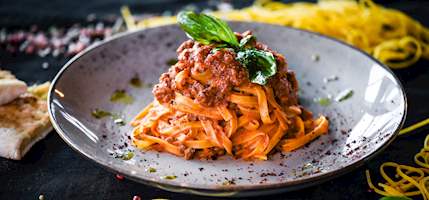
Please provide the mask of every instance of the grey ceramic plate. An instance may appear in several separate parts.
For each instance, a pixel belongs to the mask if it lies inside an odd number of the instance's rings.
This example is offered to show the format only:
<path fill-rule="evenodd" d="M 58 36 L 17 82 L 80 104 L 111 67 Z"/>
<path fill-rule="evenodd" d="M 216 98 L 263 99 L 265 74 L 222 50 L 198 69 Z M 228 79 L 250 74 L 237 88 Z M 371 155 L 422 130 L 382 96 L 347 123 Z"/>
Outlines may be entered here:
<path fill-rule="evenodd" d="M 129 136 L 132 129 L 129 125 L 117 126 L 111 118 L 96 119 L 91 116 L 91 111 L 97 108 L 121 114 L 127 123 L 153 99 L 150 87 L 133 88 L 128 81 L 136 75 L 147 85 L 156 83 L 160 74 L 168 69 L 168 61 L 176 57 L 175 49 L 186 39 L 184 32 L 175 25 L 155 28 L 123 34 L 89 48 L 69 61 L 58 74 L 52 84 L 49 96 L 49 110 L 54 127 L 63 139 L 78 152 L 115 173 L 122 174 L 131 179 L 170 191 L 216 196 L 235 196 L 258 195 L 293 190 L 316 184 L 355 169 L 384 148 L 394 139 L 404 120 L 406 112 L 406 99 L 401 84 L 391 71 L 367 55 L 338 41 L 312 33 L 284 27 L 253 23 L 230 23 L 234 31 L 252 30 L 259 40 L 286 56 L 290 67 L 296 72 L 300 85 L 300 102 L 316 114 L 322 113 L 330 118 L 330 130 L 328 135 L 321 137 L 305 147 L 292 153 L 275 154 L 267 161 L 246 162 L 229 158 L 225 156 L 213 161 L 187 160 L 167 154 L 152 151 L 142 152 L 130 146 Z M 114 91 L 119 89 L 125 90 L 135 98 L 134 104 L 127 105 L 109 102 L 110 97 Z M 352 97 L 342 102 L 332 101 L 329 106 L 322 106 L 313 99 L 329 97 L 334 98 L 347 88 L 354 92 Z M 135 155 L 131 160 L 125 161 L 112 155 L 127 150 L 134 151 Z M 168 180 L 161 177 L 171 175 L 178 176 L 173 180 Z M 148 168 L 155 168 L 157 172 L 149 173 Z"/>

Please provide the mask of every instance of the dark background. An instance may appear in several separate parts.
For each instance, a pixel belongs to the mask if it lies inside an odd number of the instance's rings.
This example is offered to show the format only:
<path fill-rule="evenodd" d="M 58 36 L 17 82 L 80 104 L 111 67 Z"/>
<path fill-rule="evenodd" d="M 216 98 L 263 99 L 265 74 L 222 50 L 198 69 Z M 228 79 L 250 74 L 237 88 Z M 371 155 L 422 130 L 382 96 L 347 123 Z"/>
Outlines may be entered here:
<path fill-rule="evenodd" d="M 116 179 L 114 175 L 98 166 L 94 163 L 85 159 L 66 145 L 56 133 L 52 132 L 47 138 L 36 144 L 22 161 L 13 161 L 0 158 L 0 199 L 38 199 L 39 194 L 44 194 L 46 199 L 132 199 L 133 195 L 138 195 L 144 199 L 161 198 L 178 199 L 210 199 L 208 198 L 167 192 L 127 180 L 120 181 Z M 97 0 L 93 1 L 73 0 L 66 0 L 38 1 L 30 0 L 10 1 L 0 0 L 0 29 L 5 28 L 9 30 L 25 29 L 34 24 L 46 29 L 53 25 L 60 26 L 69 26 L 75 23 L 87 23 L 87 16 L 95 13 L 97 20 L 105 20 L 114 16 L 119 16 L 119 8 L 123 5 L 129 5 L 133 13 L 160 13 L 166 9 L 177 10 L 191 3 L 201 7 L 213 6 L 217 1 L 165 0 L 142 0 L 136 1 L 126 0 Z M 369 191 L 364 174 L 364 169 L 370 169 L 374 178 L 378 179 L 378 166 L 385 161 L 395 161 L 400 163 L 409 164 L 413 163 L 413 156 L 421 147 L 429 128 L 423 128 L 408 135 L 399 137 L 382 153 L 362 167 L 350 173 L 320 185 L 294 192 L 280 194 L 274 196 L 258 197 L 254 199 L 379 199 L 379 195 Z M 408 99 L 409 107 L 406 126 L 429 117 L 429 61 L 423 59 L 408 69 L 394 71 L 404 85 Z M 15 56 L 0 49 L 0 68 L 10 70 L 21 79 L 31 83 L 41 82 L 51 80 L 57 72 L 68 59 L 47 57 L 42 59 L 36 55 L 16 54 Z M 377 2 L 386 6 L 402 10 L 429 27 L 429 1 L 408 0 L 394 1 L 385 0 Z M 250 5 L 253 1 L 233 1 L 234 5 L 240 7 Z M 43 62 L 50 63 L 49 69 L 42 69 Z"/>

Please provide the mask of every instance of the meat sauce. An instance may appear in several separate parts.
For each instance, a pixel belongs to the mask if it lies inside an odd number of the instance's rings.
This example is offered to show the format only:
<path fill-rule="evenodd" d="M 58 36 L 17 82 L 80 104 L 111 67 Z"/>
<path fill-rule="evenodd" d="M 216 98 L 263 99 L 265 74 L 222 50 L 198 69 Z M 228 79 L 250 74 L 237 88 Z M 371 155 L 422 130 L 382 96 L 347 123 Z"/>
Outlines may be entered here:
<path fill-rule="evenodd" d="M 154 87 L 153 92 L 156 99 L 162 103 L 168 103 L 174 99 L 177 92 L 188 97 L 201 104 L 209 107 L 223 104 L 227 102 L 226 97 L 230 94 L 234 87 L 245 85 L 250 83 L 247 71 L 235 58 L 237 54 L 231 49 L 225 48 L 216 50 L 214 45 L 203 45 L 192 40 L 188 40 L 181 44 L 177 50 L 178 58 L 178 62 L 174 65 L 165 73 L 161 75 L 159 83 Z M 258 42 L 253 42 L 252 46 L 257 49 L 268 51 L 274 55 L 277 63 L 277 72 L 275 76 L 271 77 L 268 83 L 273 89 L 277 101 L 283 106 L 290 106 L 298 104 L 297 98 L 298 84 L 293 72 L 287 69 L 287 64 L 285 58 L 278 53 L 268 48 L 265 44 Z M 205 73 L 210 72 L 211 76 L 208 82 L 204 83 L 193 78 L 191 74 L 200 73 Z M 242 34 L 236 34 L 238 40 L 252 32 L 247 31 Z M 176 82 L 176 76 L 182 71 L 180 82 Z"/>

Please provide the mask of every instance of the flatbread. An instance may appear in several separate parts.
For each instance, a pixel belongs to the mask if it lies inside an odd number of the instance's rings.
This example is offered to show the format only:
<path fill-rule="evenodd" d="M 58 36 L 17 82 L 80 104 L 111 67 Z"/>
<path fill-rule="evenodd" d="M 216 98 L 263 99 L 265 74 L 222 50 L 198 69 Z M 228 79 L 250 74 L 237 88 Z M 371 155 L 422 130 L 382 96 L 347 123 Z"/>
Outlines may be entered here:
<path fill-rule="evenodd" d="M 11 72 L 4 70 L 0 70 L 0 79 L 16 79 L 16 78 Z"/>
<path fill-rule="evenodd" d="M 49 86 L 49 82 L 41 85 L 30 87 L 28 91 L 20 95 L 12 101 L 6 104 L 0 105 L 0 156 L 11 159 L 20 160 L 36 142 L 44 138 L 52 129 L 47 108 L 46 96 Z M 5 74 L 4 71 L 0 71 L 0 77 Z"/>
<path fill-rule="evenodd" d="M 25 82 L 18 80 L 9 72 L 0 70 L 0 105 L 2 105 L 10 102 L 26 92 L 27 92 L 27 86 Z"/>

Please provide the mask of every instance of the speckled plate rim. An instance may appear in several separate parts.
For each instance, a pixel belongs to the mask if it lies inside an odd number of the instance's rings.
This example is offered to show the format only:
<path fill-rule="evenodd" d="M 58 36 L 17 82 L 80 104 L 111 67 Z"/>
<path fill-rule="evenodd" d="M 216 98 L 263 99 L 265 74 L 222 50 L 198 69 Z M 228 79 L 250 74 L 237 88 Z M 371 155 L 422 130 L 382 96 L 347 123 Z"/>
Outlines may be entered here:
<path fill-rule="evenodd" d="M 275 191 L 288 191 L 300 189 L 322 183 L 350 172 L 358 168 L 387 148 L 394 140 L 397 136 L 405 121 L 406 117 L 408 104 L 404 87 L 392 70 L 377 60 L 367 53 L 357 48 L 337 39 L 318 33 L 291 27 L 271 24 L 252 22 L 246 22 L 230 21 L 227 23 L 258 24 L 264 26 L 271 26 L 284 28 L 307 33 L 339 43 L 359 52 L 364 56 L 368 58 L 392 75 L 396 84 L 400 87 L 403 98 L 404 108 L 402 112 L 401 121 L 385 143 L 368 155 L 348 165 L 336 170 L 305 179 L 301 179 L 287 182 L 262 185 L 244 186 L 236 186 L 232 185 L 227 187 L 223 186 L 206 188 L 202 188 L 196 185 L 185 186 L 162 180 L 155 181 L 148 179 L 143 179 L 125 171 L 111 168 L 107 163 L 100 162 L 95 158 L 87 153 L 80 150 L 78 145 L 69 139 L 60 127 L 58 123 L 53 116 L 54 114 L 52 109 L 54 92 L 57 82 L 68 68 L 81 57 L 93 50 L 115 40 L 143 32 L 150 29 L 161 29 L 167 26 L 178 26 L 176 25 L 166 25 L 150 28 L 119 33 L 105 40 L 92 45 L 76 55 L 67 62 L 57 74 L 53 80 L 48 93 L 48 110 L 51 122 L 55 130 L 65 142 L 77 152 L 108 170 L 114 173 L 123 175 L 130 179 L 147 185 L 174 192 L 187 193 L 208 196 L 220 196 L 224 197 L 231 196 L 240 196 L 240 192 L 245 192 L 249 196 L 248 194 L 259 195 L 269 194 Z"/>

